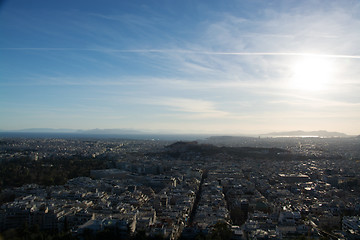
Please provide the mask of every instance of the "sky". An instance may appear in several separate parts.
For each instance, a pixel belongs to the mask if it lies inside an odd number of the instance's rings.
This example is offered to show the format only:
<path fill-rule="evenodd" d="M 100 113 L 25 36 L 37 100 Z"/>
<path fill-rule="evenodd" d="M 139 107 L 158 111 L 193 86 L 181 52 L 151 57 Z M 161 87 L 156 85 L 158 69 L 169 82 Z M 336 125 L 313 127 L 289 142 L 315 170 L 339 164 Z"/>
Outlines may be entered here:
<path fill-rule="evenodd" d="M 360 1 L 344 0 L 340 1 L 294 0 L 279 1 L 267 0 L 229 0 L 225 1 L 205 0 L 155 0 L 110 1 L 74 0 L 6 0 L 0 2 L 0 130 L 11 130 L 34 128 L 98 129 L 132 129 L 160 133 L 258 134 L 277 131 L 303 130 L 308 131 L 323 130 L 343 132 L 349 134 L 360 134 Z"/>

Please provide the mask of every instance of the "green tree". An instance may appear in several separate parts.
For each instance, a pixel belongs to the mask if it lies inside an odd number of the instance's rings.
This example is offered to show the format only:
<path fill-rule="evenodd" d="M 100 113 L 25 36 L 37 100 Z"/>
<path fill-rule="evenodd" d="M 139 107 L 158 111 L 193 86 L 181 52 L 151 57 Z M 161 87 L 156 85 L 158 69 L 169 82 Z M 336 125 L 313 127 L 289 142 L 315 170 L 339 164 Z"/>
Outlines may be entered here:
<path fill-rule="evenodd" d="M 225 222 L 219 222 L 215 224 L 212 232 L 209 234 L 208 239 L 213 240 L 227 240 L 231 238 L 232 237 L 232 233 L 230 228 L 228 224 Z"/>

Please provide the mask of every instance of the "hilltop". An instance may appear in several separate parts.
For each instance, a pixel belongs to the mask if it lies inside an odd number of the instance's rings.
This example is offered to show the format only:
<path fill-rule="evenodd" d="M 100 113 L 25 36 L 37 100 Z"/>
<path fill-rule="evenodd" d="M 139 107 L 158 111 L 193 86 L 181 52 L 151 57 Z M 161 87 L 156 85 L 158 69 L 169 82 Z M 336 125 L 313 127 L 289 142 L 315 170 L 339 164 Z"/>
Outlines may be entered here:
<path fill-rule="evenodd" d="M 200 144 L 196 141 L 190 142 L 185 142 L 179 141 L 181 142 L 176 142 L 170 145 L 166 146 L 167 152 L 170 155 L 174 157 L 184 157 L 192 155 L 207 156 L 213 156 L 219 154 L 227 154 L 232 156 L 241 157 L 273 157 L 281 155 L 279 154 L 291 153 L 287 150 L 279 148 L 248 147 L 219 147 L 209 144 Z"/>

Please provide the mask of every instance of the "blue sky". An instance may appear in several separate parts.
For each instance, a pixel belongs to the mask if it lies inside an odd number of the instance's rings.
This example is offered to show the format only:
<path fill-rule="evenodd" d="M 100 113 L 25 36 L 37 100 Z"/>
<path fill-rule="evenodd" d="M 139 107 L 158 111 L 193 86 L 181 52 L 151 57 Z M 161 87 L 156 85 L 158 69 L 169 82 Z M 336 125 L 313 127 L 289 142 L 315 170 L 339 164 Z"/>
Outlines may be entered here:
<path fill-rule="evenodd" d="M 208 1 L 89 1 L 12 0 L 3 2 L 0 7 L 0 129 L 7 130 L 30 128 L 69 128 L 73 129 L 114 128 L 136 129 L 154 132 L 238 134 L 263 133 L 276 131 L 325 129 L 353 134 L 360 133 L 360 18 L 360 1 L 257 1 Z"/>

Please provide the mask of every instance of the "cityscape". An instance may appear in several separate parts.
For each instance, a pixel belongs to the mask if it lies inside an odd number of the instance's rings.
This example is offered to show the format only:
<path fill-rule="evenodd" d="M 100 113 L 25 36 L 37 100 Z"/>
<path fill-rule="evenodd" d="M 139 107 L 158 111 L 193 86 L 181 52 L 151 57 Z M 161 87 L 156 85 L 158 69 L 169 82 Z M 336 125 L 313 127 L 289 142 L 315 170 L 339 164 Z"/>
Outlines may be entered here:
<path fill-rule="evenodd" d="M 57 138 L 18 138 L 2 137 L 0 142 L 1 196 L 0 223 L 1 234 L 4 239 L 15 239 L 14 229 L 37 227 L 37 232 L 28 231 L 27 240 L 32 236 L 61 236 L 67 239 L 360 239 L 360 233 L 360 137 L 329 138 L 313 137 L 245 137 L 215 136 L 192 141 L 123 139 L 119 138 L 67 137 Z"/>
<path fill-rule="evenodd" d="M 360 0 L 102 0 L 0 0 L 0 240 L 288 240 L 360 240 Z"/>

